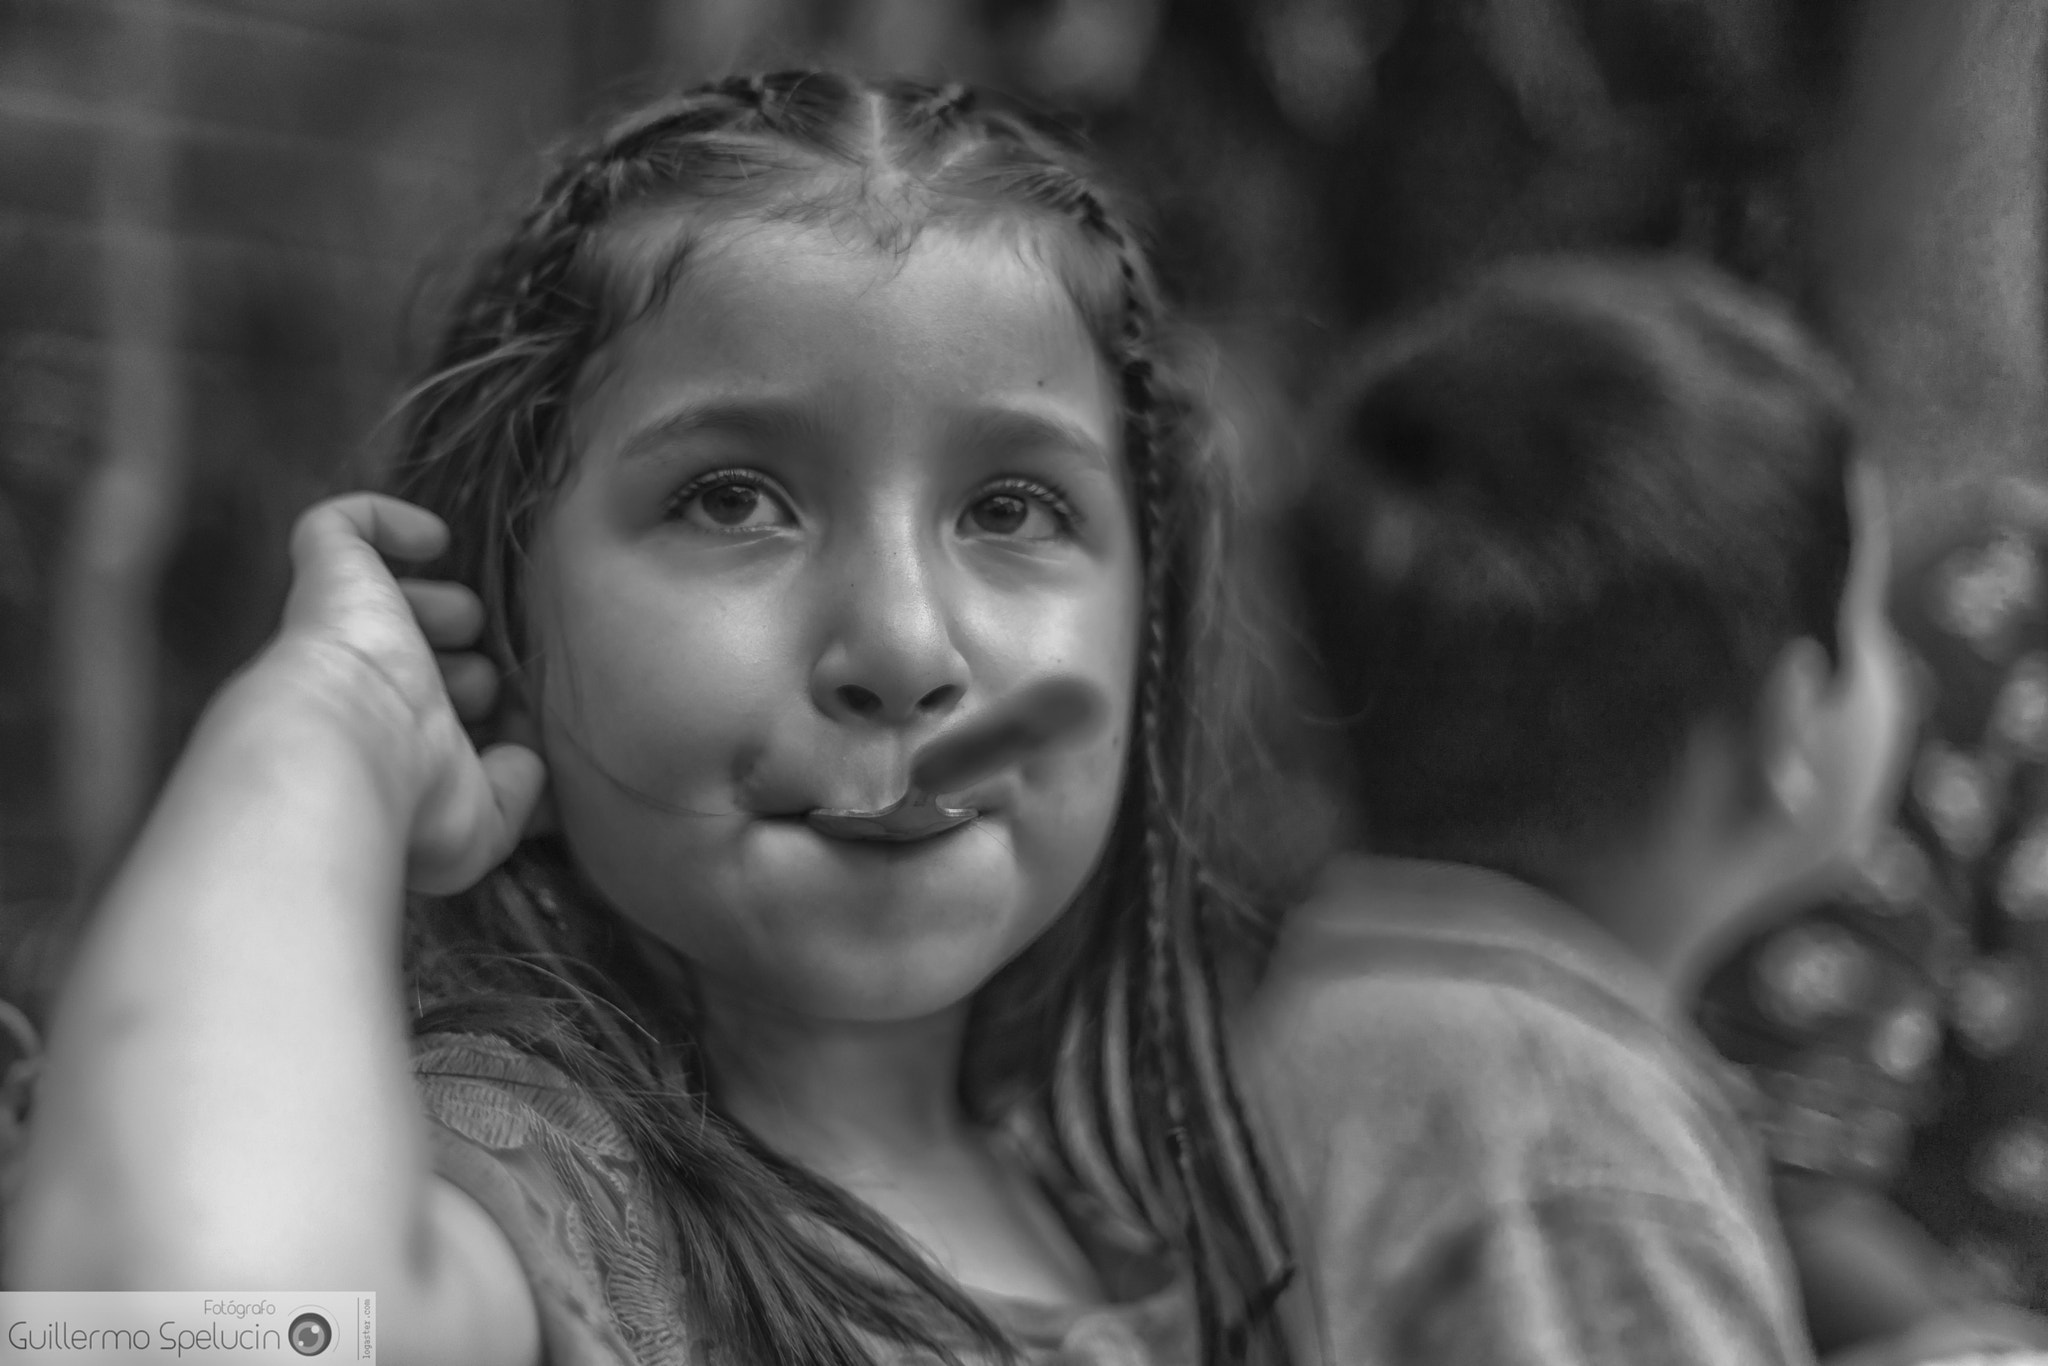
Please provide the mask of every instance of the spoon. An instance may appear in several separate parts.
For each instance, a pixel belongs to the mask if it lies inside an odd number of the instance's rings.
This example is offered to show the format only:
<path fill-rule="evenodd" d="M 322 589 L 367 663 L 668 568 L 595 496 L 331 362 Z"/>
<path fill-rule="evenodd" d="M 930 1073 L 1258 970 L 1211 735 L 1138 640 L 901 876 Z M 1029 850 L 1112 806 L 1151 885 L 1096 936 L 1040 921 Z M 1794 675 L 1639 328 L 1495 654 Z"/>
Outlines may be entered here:
<path fill-rule="evenodd" d="M 806 818 L 815 829 L 837 838 L 906 841 L 928 837 L 977 818 L 978 809 L 941 805 L 939 794 L 957 792 L 1047 746 L 1083 740 L 1108 711 L 1100 689 L 1074 678 L 1051 678 L 1031 685 L 992 707 L 986 714 L 928 742 L 912 761 L 907 789 L 900 799 L 878 810 L 816 808 Z"/>

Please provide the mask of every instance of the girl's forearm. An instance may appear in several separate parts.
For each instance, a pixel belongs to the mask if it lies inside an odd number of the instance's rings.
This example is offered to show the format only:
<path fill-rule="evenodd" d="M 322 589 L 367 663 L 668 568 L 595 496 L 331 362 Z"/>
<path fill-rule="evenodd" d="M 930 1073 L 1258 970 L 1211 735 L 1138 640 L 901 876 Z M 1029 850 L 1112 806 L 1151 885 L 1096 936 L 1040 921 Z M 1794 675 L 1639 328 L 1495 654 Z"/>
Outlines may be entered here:
<path fill-rule="evenodd" d="M 419 1245 L 429 1170 L 409 1071 L 396 968 L 407 820 L 401 787 L 351 730 L 379 700 L 373 687 L 348 690 L 344 661 L 340 680 L 244 676 L 213 706 L 98 911 L 59 1003 L 34 1116 L 24 1195 L 5 1218 L 7 1283 L 24 1287 L 361 1286 L 399 1272 Z"/>

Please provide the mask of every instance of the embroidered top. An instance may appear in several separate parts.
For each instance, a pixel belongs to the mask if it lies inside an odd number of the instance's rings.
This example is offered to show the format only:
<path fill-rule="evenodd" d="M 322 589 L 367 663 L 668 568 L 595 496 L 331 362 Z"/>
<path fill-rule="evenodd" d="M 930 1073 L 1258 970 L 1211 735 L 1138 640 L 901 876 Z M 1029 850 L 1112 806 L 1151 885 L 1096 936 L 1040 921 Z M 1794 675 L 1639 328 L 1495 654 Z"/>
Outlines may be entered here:
<path fill-rule="evenodd" d="M 598 1104 L 557 1069 L 493 1037 L 437 1034 L 415 1046 L 415 1072 L 433 1131 L 436 1169 L 485 1208 L 505 1232 L 526 1272 L 539 1310 L 547 1366 L 722 1366 L 732 1358 L 694 1324 L 679 1260 L 649 1179 L 623 1136 Z M 1048 1189 L 1117 1300 L 1098 1306 L 1069 1308 L 975 1294 L 976 1301 L 1015 1343 L 1030 1366 L 1182 1366 L 1197 1360 L 1197 1330 L 1189 1286 L 1162 1264 L 1115 1255 L 1075 1217 L 1080 1205 Z M 892 1366 L 923 1366 L 921 1357 L 876 1354 Z"/>

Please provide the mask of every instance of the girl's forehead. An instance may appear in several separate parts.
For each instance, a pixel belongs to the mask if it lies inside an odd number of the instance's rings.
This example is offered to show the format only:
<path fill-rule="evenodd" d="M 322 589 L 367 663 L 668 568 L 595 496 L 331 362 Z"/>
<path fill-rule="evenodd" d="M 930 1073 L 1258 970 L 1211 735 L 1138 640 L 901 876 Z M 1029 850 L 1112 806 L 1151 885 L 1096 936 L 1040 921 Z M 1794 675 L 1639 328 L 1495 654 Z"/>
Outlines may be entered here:
<path fill-rule="evenodd" d="M 900 250 L 879 249 L 866 235 L 839 226 L 755 222 L 722 226 L 695 238 L 683 252 L 669 288 L 618 332 L 586 374 L 578 402 L 579 440 L 602 442 L 637 411 L 677 400 L 687 391 L 739 390 L 829 402 L 881 396 L 968 404 L 1019 393 L 1076 409 L 1074 417 L 1113 431 L 1117 403 L 1108 368 L 1086 322 L 1045 251 L 1029 235 L 982 225 L 928 224 Z"/>
<path fill-rule="evenodd" d="M 834 313 L 857 314 L 882 327 L 889 320 L 924 323 L 924 329 L 944 327 L 963 309 L 994 317 L 1036 314 L 1049 321 L 1080 323 L 1079 312 L 1038 236 L 1001 222 L 932 220 L 887 246 L 862 224 L 842 220 L 814 223 L 753 220 L 716 225 L 693 237 L 668 276 L 667 285 L 640 318 L 654 332 L 765 327 L 787 322 L 812 323 Z"/>

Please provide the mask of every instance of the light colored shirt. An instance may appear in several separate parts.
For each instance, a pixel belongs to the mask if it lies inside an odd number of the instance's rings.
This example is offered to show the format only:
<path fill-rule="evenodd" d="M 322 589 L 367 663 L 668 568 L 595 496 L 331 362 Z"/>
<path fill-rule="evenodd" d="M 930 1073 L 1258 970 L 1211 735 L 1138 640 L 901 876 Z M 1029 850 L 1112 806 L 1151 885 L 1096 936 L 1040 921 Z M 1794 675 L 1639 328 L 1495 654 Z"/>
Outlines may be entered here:
<path fill-rule="evenodd" d="M 1315 897 L 1288 921 L 1267 977 L 1240 1022 L 1237 1059 L 1281 1186 L 1303 1275 L 1282 1306 L 1299 1361 L 1364 1366 L 1638 1366 L 1765 1366 L 1812 1362 L 1789 1263 L 1768 1202 L 1759 1154 L 1721 1066 L 1672 1011 L 1651 973 L 1588 919 L 1518 881 L 1465 866 L 1356 858 L 1340 861 Z"/>

